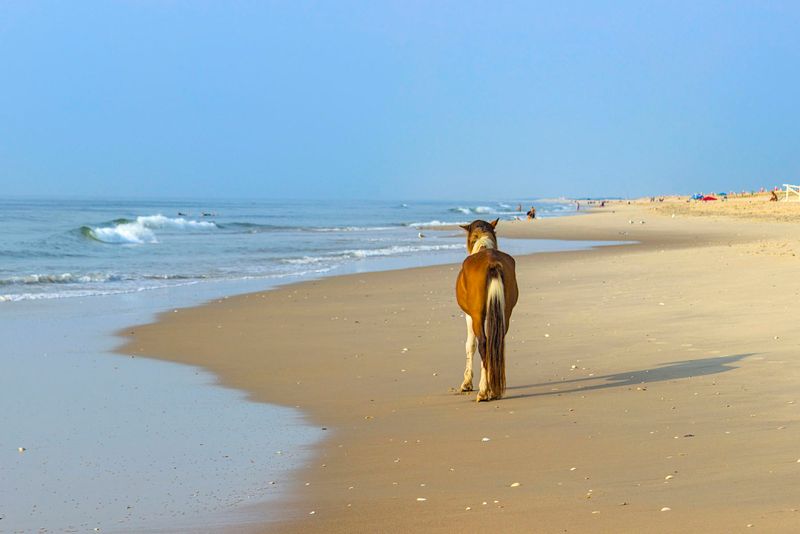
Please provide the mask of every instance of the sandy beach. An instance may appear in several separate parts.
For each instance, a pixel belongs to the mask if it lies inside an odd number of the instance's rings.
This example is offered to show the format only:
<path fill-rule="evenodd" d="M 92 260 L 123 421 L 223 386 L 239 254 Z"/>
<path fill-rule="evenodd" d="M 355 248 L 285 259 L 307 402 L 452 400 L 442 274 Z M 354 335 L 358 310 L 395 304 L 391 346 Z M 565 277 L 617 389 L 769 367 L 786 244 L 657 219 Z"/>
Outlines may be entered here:
<path fill-rule="evenodd" d="M 457 264 L 334 277 L 226 299 L 162 315 L 157 323 L 124 329 L 121 353 L 201 366 L 214 372 L 222 385 L 246 391 L 251 400 L 301 408 L 311 424 L 326 429 L 328 437 L 315 448 L 313 462 L 290 479 L 274 481 L 287 497 L 269 505 L 282 520 L 252 527 L 254 532 L 691 532 L 796 532 L 800 527 L 800 360 L 800 334 L 793 323 L 800 314 L 800 225 L 793 221 L 800 204 L 780 203 L 780 216 L 740 215 L 749 209 L 734 200 L 703 208 L 672 199 L 663 203 L 613 203 L 588 215 L 500 223 L 500 242 L 513 237 L 632 242 L 582 251 L 538 254 L 516 258 L 520 296 L 507 341 L 507 394 L 503 400 L 477 404 L 473 397 L 454 393 L 464 370 L 465 321 L 453 298 Z M 756 213 L 767 209 L 760 198 L 748 202 Z"/>

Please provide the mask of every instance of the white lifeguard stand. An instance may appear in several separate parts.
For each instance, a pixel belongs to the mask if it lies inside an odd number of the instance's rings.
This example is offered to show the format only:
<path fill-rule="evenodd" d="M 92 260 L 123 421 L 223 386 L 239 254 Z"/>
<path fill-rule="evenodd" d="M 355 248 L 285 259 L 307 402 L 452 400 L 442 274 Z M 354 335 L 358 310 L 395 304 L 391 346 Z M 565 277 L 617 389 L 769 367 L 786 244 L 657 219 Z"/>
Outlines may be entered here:
<path fill-rule="evenodd" d="M 790 200 L 792 194 L 796 196 L 796 200 L 800 200 L 800 186 L 796 185 L 788 184 L 783 184 L 785 191 L 785 196 L 784 200 L 786 201 Z"/>

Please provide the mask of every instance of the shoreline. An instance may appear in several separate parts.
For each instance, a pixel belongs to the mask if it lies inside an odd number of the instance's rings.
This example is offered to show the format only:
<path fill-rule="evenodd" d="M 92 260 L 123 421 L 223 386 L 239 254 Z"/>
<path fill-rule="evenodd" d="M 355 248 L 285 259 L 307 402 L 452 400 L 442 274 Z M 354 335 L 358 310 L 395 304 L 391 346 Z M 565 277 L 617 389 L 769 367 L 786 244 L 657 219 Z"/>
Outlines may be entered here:
<path fill-rule="evenodd" d="M 765 225 L 752 228 L 697 219 L 669 219 L 639 207 L 612 206 L 601 213 L 504 224 L 499 237 L 521 237 L 594 240 L 635 240 L 639 244 L 613 245 L 591 250 L 534 254 L 518 258 L 520 282 L 525 288 L 509 334 L 509 393 L 505 400 L 476 406 L 469 398 L 449 393 L 463 370 L 463 320 L 451 294 L 456 267 L 449 265 L 331 277 L 234 297 L 188 310 L 177 317 L 163 314 L 155 324 L 137 327 L 118 352 L 202 366 L 216 375 L 221 384 L 245 391 L 250 399 L 301 408 L 312 423 L 332 434 L 315 448 L 315 461 L 285 485 L 287 498 L 278 505 L 291 519 L 262 527 L 270 531 L 335 531 L 405 529 L 447 530 L 460 523 L 500 525 L 504 530 L 530 530 L 532 515 L 546 519 L 540 530 L 612 528 L 606 521 L 618 511 L 600 497 L 603 483 L 579 482 L 551 471 L 551 464 L 580 463 L 577 459 L 554 461 L 565 450 L 592 456 L 581 445 L 565 443 L 555 430 L 574 432 L 563 398 L 540 390 L 579 373 L 583 391 L 594 391 L 626 409 L 643 409 L 619 398 L 622 388 L 609 378 L 628 370 L 647 381 L 647 372 L 659 373 L 659 354 L 651 354 L 641 362 L 633 360 L 619 340 L 608 339 L 608 330 L 588 321 L 591 339 L 604 355 L 593 354 L 570 315 L 574 300 L 614 304 L 588 281 L 602 273 L 598 286 L 614 281 L 614 271 L 625 270 L 624 260 L 642 260 L 656 268 L 663 255 L 680 257 L 684 271 L 694 263 L 697 251 L 723 247 L 747 250 L 770 234 Z M 704 352 L 725 353 L 719 349 L 701 349 L 709 362 L 679 367 L 678 383 L 710 366 L 721 374 L 736 369 L 745 351 L 715 357 Z M 524 449 L 536 450 L 536 457 L 554 460 L 540 467 L 550 485 L 532 473 L 523 477 L 519 466 L 530 467 Z M 630 529 L 651 512 L 630 496 L 630 504 L 620 505 Z M 481 456 L 494 445 L 502 451 L 502 458 L 517 458 L 518 469 Z M 669 516 L 685 527 L 693 520 L 677 507 Z M 536 306 L 536 294 L 558 321 L 547 326 L 549 315 Z M 557 417 L 540 413 L 542 407 L 529 399 L 538 400 L 559 412 Z M 582 281 L 555 289 L 571 271 Z M 544 439 L 519 419 L 534 427 L 545 421 Z M 524 359 L 526 341 L 540 360 Z M 627 309 L 613 317 L 619 325 L 631 312 Z M 600 509 L 574 513 L 585 502 Z M 628 217 L 635 214 L 647 224 L 629 224 Z M 617 435 L 610 450 L 625 448 Z M 610 414 L 599 413 L 597 420 L 616 420 Z M 238 327 L 234 333 L 224 323 L 232 320 Z M 654 500 L 655 487 L 641 501 Z M 568 501 L 573 512 L 561 519 Z M 223 321 L 222 334 L 210 330 Z M 658 388 L 673 383 L 667 379 L 658 381 Z M 609 486 L 613 473 L 603 473 Z M 593 384 L 602 378 L 614 384 Z M 558 304 L 555 294 L 568 301 Z M 635 381 L 620 379 L 631 387 Z"/>
<path fill-rule="evenodd" d="M 120 339 L 113 334 L 128 324 L 155 320 L 156 311 L 169 310 L 178 296 L 174 291 L 143 295 L 19 302 L 2 310 L 0 321 L 5 327 L 0 345 L 8 367 L 1 397 L 6 409 L 0 420 L 5 431 L 1 437 L 4 483 L 0 489 L 0 522 L 10 531 L 76 528 L 139 532 L 190 531 L 204 526 L 236 524 L 240 519 L 236 509 L 241 502 L 257 502 L 253 496 L 272 497 L 262 483 L 263 476 L 283 476 L 293 466 L 305 464 L 310 456 L 298 455 L 276 459 L 259 457 L 264 448 L 284 449 L 295 443 L 307 443 L 319 437 L 319 430 L 296 423 L 297 411 L 246 402 L 242 391 L 218 387 L 215 375 L 205 369 L 150 359 L 144 361 L 114 353 Z M 259 423 L 282 429 L 277 439 L 260 434 Z M 180 302 L 204 302 L 181 293 Z"/>

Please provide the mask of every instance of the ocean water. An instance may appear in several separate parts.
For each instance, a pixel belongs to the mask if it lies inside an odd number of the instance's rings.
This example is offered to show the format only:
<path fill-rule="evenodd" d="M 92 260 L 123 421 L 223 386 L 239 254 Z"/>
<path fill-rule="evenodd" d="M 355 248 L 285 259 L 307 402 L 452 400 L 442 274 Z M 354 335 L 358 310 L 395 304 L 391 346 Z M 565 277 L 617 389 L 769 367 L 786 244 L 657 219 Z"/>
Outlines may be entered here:
<path fill-rule="evenodd" d="M 0 302 L 116 294 L 206 282 L 240 280 L 281 280 L 364 267 L 364 259 L 426 256 L 434 261 L 464 247 L 461 236 L 425 231 L 420 239 L 420 227 L 484 219 L 508 219 L 525 214 L 515 210 L 519 201 L 478 203 L 410 202 L 210 201 L 206 202 L 156 201 L 0 200 Z M 535 201 L 540 218 L 573 212 L 574 206 L 566 201 Z M 533 203 L 526 199 L 523 209 Z"/>
<path fill-rule="evenodd" d="M 0 449 L 0 532 L 67 531 L 158 532 L 216 530 L 221 526 L 268 521 L 264 509 L 247 506 L 278 497 L 294 469 L 310 460 L 311 447 L 327 433 L 306 423 L 301 407 L 289 408 L 247 402 L 243 393 L 216 386 L 214 376 L 202 369 L 115 354 L 117 329 L 152 321 L 157 313 L 231 295 L 320 276 L 461 261 L 464 256 L 464 237 L 460 231 L 429 231 L 425 227 L 485 218 L 514 218 L 516 201 L 483 203 L 389 202 L 340 203 L 257 201 L 227 202 L 0 200 Z M 501 248 L 515 254 L 584 248 L 598 243 L 531 240 L 501 240 Z M 568 202 L 536 201 L 541 217 L 568 214 L 575 208 Z"/>

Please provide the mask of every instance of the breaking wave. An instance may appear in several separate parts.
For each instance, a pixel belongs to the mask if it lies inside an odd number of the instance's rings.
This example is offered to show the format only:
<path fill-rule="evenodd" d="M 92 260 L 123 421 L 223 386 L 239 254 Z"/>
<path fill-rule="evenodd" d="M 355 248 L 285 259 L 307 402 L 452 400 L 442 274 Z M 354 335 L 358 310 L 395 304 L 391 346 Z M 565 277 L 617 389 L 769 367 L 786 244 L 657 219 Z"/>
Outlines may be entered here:
<path fill-rule="evenodd" d="M 509 214 L 520 213 L 515 208 L 508 204 L 502 203 L 498 203 L 498 207 L 484 206 L 464 207 L 462 206 L 451 208 L 447 211 L 454 213 L 461 213 L 466 215 L 471 214 Z"/>
<path fill-rule="evenodd" d="M 160 215 L 140 216 L 134 220 L 124 219 L 115 219 L 110 226 L 100 226 L 96 227 L 84 226 L 80 228 L 81 234 L 86 238 L 109 244 L 136 244 L 159 243 L 154 230 L 166 229 L 171 230 L 205 230 L 218 228 L 214 222 L 189 220 L 182 218 L 171 218 Z"/>

